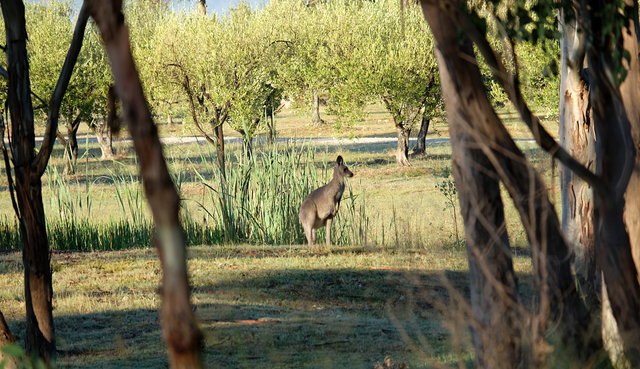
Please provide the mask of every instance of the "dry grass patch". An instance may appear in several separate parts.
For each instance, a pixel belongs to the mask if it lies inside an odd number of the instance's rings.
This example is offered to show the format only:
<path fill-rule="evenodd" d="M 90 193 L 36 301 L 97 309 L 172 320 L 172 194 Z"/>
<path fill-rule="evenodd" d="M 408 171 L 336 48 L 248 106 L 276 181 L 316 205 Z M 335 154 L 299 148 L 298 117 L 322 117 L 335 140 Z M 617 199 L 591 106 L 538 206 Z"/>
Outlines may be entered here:
<path fill-rule="evenodd" d="M 193 289 L 193 302 L 205 336 L 205 361 L 216 366 L 239 368 L 357 368 L 370 369 L 388 355 L 412 368 L 428 367 L 423 355 L 449 363 L 470 361 L 470 352 L 464 351 L 461 356 L 453 355 L 442 313 L 434 307 L 434 301 L 448 301 L 448 293 L 441 280 L 444 275 L 464 293 L 467 282 L 467 265 L 464 251 L 401 251 L 397 249 L 341 246 L 325 247 L 223 245 L 189 248 L 189 267 Z M 60 351 L 58 366 L 80 368 L 162 367 L 167 365 L 157 312 L 160 303 L 157 290 L 161 276 L 157 257 L 152 249 L 126 251 L 87 253 L 57 252 L 53 254 L 56 329 Z M 22 272 L 19 253 L 0 253 L 0 284 L 7 286 L 0 291 L 0 303 L 12 329 L 20 336 L 24 332 L 22 291 Z M 526 283 L 530 270 L 529 259 L 518 256 L 514 265 Z M 401 333 L 405 332 L 412 341 L 408 343 Z"/>

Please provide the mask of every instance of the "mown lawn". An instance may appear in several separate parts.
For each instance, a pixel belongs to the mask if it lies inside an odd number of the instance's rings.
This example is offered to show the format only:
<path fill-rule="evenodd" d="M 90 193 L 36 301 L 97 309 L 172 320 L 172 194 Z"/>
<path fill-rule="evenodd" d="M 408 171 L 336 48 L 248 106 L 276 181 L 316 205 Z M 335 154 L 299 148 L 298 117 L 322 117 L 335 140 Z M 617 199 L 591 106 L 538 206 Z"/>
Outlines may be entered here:
<path fill-rule="evenodd" d="M 371 368 L 388 356 L 413 368 L 430 368 L 436 363 L 451 365 L 471 362 L 466 329 L 460 318 L 460 309 L 450 296 L 453 287 L 466 296 L 467 268 L 465 252 L 461 250 L 399 251 L 394 249 L 341 246 L 325 247 L 236 245 L 190 247 L 189 267 L 193 291 L 193 303 L 205 337 L 204 355 L 207 367 L 234 368 Z M 168 365 L 158 319 L 160 267 L 153 249 L 89 253 L 59 252 L 53 253 L 55 322 L 59 351 L 58 368 L 156 368 Z M 20 336 L 24 330 L 24 304 L 20 255 L 16 253 L 0 254 L 0 303 L 12 330 Z M 524 290 L 530 290 L 530 260 L 525 256 L 517 256 L 514 263 Z"/>

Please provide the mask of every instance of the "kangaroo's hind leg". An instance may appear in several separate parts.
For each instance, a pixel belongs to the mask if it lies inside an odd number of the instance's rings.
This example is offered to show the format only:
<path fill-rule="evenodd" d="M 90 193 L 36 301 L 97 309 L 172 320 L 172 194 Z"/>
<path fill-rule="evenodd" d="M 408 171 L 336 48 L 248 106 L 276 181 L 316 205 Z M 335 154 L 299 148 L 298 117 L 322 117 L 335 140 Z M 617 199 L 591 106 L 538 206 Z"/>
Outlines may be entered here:
<path fill-rule="evenodd" d="M 312 225 L 304 224 L 303 225 L 305 236 L 308 242 L 308 245 L 313 245 L 315 241 L 315 237 L 314 232 Z"/>

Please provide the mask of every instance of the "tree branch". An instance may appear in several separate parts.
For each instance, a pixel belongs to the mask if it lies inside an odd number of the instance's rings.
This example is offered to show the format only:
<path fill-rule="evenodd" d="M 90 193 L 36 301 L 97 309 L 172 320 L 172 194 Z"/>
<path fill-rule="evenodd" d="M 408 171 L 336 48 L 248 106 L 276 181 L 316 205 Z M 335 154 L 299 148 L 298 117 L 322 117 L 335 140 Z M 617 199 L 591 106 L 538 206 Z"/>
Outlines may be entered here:
<path fill-rule="evenodd" d="M 191 114 L 197 129 L 203 134 L 206 140 L 213 145 L 215 145 L 215 141 L 210 137 L 202 127 L 200 123 L 197 115 L 195 103 L 191 87 L 189 78 L 182 65 L 178 64 L 171 63 L 166 66 L 173 66 L 181 71 L 184 79 L 184 81 L 180 82 L 180 86 L 184 89 L 187 95 Z"/>
<path fill-rule="evenodd" d="M 7 179 L 8 188 L 14 211 L 18 218 L 21 219 L 23 218 L 19 209 L 15 195 L 15 188 L 12 174 L 11 173 L 11 162 L 8 151 L 5 144 L 4 139 L 4 134 L 6 126 L 4 118 L 0 113 L 0 138 Z"/>
<path fill-rule="evenodd" d="M 122 11 L 122 0 L 85 0 L 91 15 L 99 29 L 110 63 L 117 93 L 122 103 L 123 117 L 127 122 L 139 163 L 139 170 L 148 202 L 152 212 L 155 226 L 154 243 L 158 251 L 162 266 L 162 286 L 161 291 L 162 301 L 160 313 L 163 336 L 168 348 L 169 367 L 174 368 L 202 368 L 201 346 L 202 337 L 190 303 L 190 292 L 187 269 L 185 239 L 179 216 L 180 198 L 170 174 L 164 157 L 161 143 L 146 100 L 132 54 L 129 33 Z"/>
<path fill-rule="evenodd" d="M 572 157 L 565 149 L 561 147 L 542 125 L 539 119 L 530 109 L 522 96 L 517 78 L 513 74 L 509 72 L 495 52 L 485 37 L 477 28 L 470 19 L 468 15 L 457 12 L 458 19 L 452 20 L 461 26 L 463 30 L 475 44 L 489 66 L 494 76 L 500 83 L 507 94 L 510 100 L 518 111 L 522 120 L 529 128 L 537 143 L 546 151 L 581 178 L 592 186 L 598 191 L 605 191 L 606 185 L 601 178 L 596 175 Z"/>
<path fill-rule="evenodd" d="M 30 92 L 33 97 L 40 102 L 40 105 L 35 107 L 34 106 L 34 110 L 38 110 L 47 108 L 48 106 L 47 102 L 45 101 L 32 91 Z"/>
<path fill-rule="evenodd" d="M 72 41 L 59 77 L 53 94 L 49 102 L 49 108 L 47 124 L 42 145 L 35 160 L 35 176 L 42 176 L 45 170 L 52 152 L 58 128 L 58 124 L 62 100 L 67 89 L 79 54 L 82 47 L 86 25 L 89 17 L 84 2 L 79 13 Z"/>
<path fill-rule="evenodd" d="M 35 110 L 41 109 L 47 106 L 46 102 L 42 99 L 36 94 L 32 91 L 31 90 L 30 94 L 42 103 L 42 106 L 34 107 L 34 111 Z M 1 77 L 8 80 L 9 77 L 8 72 L 4 67 L 0 66 L 0 77 Z"/>

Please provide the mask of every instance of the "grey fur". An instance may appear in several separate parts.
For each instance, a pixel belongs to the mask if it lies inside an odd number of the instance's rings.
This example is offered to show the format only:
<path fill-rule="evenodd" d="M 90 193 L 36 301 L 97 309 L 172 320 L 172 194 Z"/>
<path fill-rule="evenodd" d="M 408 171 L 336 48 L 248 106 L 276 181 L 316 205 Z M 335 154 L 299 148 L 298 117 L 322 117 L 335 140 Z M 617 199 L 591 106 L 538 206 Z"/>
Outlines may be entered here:
<path fill-rule="evenodd" d="M 334 168 L 333 179 L 327 184 L 313 191 L 304 201 L 301 206 L 299 213 L 299 219 L 304 229 L 305 235 L 310 246 L 315 243 L 316 229 L 326 226 L 326 244 L 331 245 L 330 235 L 332 219 L 336 216 L 345 187 L 345 177 L 353 177 L 354 174 L 345 165 L 342 157 L 338 155 Z"/>

